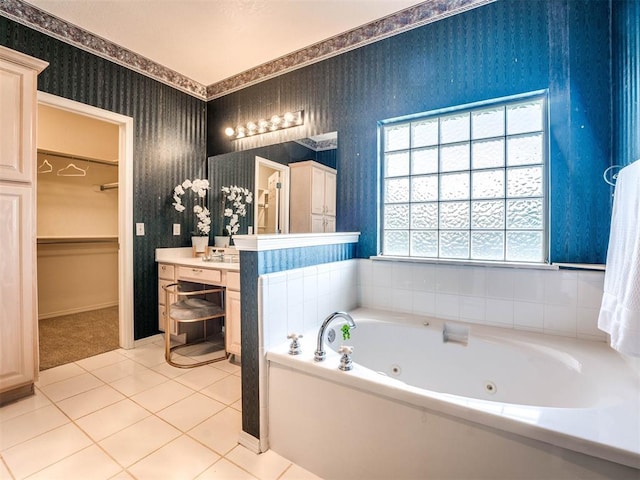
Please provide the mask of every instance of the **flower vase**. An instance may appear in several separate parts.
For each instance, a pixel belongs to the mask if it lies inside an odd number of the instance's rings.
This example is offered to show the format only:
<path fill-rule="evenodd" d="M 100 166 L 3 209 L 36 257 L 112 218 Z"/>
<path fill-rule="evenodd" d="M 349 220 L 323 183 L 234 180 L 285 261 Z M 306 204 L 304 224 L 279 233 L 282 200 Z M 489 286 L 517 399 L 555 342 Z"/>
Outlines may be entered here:
<path fill-rule="evenodd" d="M 232 238 L 229 236 L 214 236 L 214 246 L 220 248 L 228 248 L 230 244 L 230 240 Z"/>
<path fill-rule="evenodd" d="M 197 255 L 202 254 L 206 254 L 208 249 L 209 237 L 207 236 L 192 236 L 192 244 L 194 252 Z"/>

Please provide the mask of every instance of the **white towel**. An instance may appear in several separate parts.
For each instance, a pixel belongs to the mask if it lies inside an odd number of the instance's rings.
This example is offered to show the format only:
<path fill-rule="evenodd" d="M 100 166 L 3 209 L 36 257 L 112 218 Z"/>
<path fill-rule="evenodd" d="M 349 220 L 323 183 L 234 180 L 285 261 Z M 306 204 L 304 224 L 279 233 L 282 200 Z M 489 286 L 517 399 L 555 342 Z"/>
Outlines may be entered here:
<path fill-rule="evenodd" d="M 611 335 L 611 347 L 627 355 L 640 356 L 640 161 L 636 161 L 620 171 L 616 182 L 606 266 L 603 297 L 597 327 Z"/>

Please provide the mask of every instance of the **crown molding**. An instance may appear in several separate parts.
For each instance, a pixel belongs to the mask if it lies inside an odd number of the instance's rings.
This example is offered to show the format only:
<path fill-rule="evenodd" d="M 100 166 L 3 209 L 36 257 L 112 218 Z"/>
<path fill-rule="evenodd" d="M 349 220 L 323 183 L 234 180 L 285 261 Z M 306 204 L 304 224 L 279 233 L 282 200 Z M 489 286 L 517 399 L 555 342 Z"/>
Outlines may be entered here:
<path fill-rule="evenodd" d="M 203 100 L 212 100 L 269 79 L 366 45 L 445 18 L 491 3 L 497 0 L 429 0 L 396 13 L 265 63 L 236 75 L 207 86 L 73 24 L 65 21 L 21 0 L 1 0 L 0 5 L 0 14 L 26 26 L 142 74 Z"/>

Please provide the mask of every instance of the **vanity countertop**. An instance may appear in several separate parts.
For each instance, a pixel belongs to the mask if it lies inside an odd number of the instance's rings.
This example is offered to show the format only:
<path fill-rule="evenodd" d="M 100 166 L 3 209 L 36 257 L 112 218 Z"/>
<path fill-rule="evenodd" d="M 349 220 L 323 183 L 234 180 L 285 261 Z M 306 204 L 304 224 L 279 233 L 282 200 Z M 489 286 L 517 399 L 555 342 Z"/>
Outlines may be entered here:
<path fill-rule="evenodd" d="M 157 248 L 155 252 L 155 260 L 159 263 L 163 263 L 208 269 L 212 269 L 232 271 L 239 271 L 240 267 L 239 262 L 233 262 L 205 261 L 200 257 L 193 258 L 191 247 L 183 248 Z M 231 253 L 231 249 L 225 249 L 225 253 Z M 233 254 L 237 254 L 237 251 L 233 250 Z"/>

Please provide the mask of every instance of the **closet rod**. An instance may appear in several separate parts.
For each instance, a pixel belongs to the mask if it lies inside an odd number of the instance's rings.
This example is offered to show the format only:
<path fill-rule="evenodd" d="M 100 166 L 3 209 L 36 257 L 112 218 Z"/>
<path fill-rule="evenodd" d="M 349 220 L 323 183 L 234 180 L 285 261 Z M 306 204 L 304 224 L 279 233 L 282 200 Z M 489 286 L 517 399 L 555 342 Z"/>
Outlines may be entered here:
<path fill-rule="evenodd" d="M 100 190 L 102 191 L 107 190 L 114 189 L 118 188 L 118 182 L 114 182 L 112 183 L 111 183 L 100 185 Z"/>
<path fill-rule="evenodd" d="M 93 163 L 114 166 L 118 166 L 118 161 L 112 161 L 97 159 L 89 157 L 67 154 L 48 150 L 38 149 L 37 152 L 42 154 L 49 155 L 62 158 L 85 161 Z"/>

